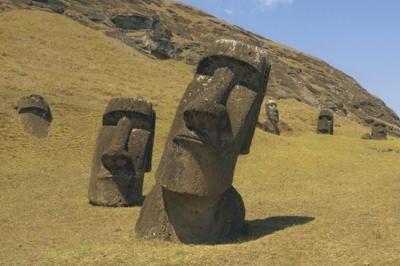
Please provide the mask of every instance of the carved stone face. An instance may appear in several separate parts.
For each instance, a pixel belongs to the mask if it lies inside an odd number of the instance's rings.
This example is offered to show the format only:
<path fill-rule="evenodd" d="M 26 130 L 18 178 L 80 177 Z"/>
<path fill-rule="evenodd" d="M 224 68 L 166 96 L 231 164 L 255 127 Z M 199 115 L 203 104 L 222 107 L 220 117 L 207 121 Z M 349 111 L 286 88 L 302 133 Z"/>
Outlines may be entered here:
<path fill-rule="evenodd" d="M 279 122 L 279 113 L 276 102 L 271 100 L 265 104 L 268 120 L 270 120 L 276 123 Z"/>
<path fill-rule="evenodd" d="M 328 134 L 333 135 L 333 128 L 334 120 L 334 116 L 332 111 L 328 109 L 324 109 L 326 110 L 321 110 L 318 117 L 317 129 L 317 133 L 322 134 Z"/>
<path fill-rule="evenodd" d="M 140 99 L 124 98 L 115 98 L 110 101 L 103 116 L 102 122 L 102 126 L 97 139 L 93 160 L 91 178 L 89 189 L 88 197 L 91 203 L 99 205 L 114 206 L 119 206 L 132 205 L 142 197 L 142 191 L 144 172 L 149 172 L 151 169 L 151 160 L 154 135 L 154 128 L 155 114 L 150 103 Z"/>
<path fill-rule="evenodd" d="M 383 140 L 387 139 L 387 129 L 385 124 L 381 122 L 375 122 L 372 126 L 371 134 L 371 138 L 374 139 Z"/>
<path fill-rule="evenodd" d="M 269 69 L 269 65 L 266 60 L 267 56 L 264 52 L 238 42 L 222 40 L 213 44 L 209 51 L 219 51 L 208 55 L 200 62 L 192 82 L 188 86 L 181 100 L 172 125 L 170 131 L 156 176 L 158 184 L 171 191 L 182 193 L 195 194 L 202 196 L 211 196 L 220 194 L 231 186 L 238 154 L 248 154 L 261 104 L 265 93 Z"/>
<path fill-rule="evenodd" d="M 33 95 L 23 97 L 19 100 L 17 108 L 18 112 L 19 120 L 24 130 L 27 134 L 42 138 L 48 136 L 48 128 L 52 120 L 52 115 L 50 109 L 46 100 L 42 96 L 35 94 L 31 94 Z"/>

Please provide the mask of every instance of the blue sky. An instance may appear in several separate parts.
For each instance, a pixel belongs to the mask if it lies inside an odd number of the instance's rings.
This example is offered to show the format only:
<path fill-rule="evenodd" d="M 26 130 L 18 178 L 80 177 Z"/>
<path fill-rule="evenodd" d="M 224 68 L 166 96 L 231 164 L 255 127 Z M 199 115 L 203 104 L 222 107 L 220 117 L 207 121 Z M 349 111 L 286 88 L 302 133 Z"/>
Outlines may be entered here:
<path fill-rule="evenodd" d="M 310 55 L 317 57 L 354 78 L 364 88 L 381 99 L 400 116 L 400 0 L 180 0 L 179 1 L 200 9 L 220 19 L 243 28 L 273 41 L 283 44 Z"/>

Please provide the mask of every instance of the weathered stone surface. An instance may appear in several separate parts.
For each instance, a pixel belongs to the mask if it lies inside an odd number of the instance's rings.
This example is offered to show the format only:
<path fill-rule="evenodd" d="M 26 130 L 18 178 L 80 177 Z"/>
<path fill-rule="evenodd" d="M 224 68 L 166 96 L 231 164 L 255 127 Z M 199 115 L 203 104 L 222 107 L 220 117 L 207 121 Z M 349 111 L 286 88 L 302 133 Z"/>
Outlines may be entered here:
<path fill-rule="evenodd" d="M 43 7 L 49 6 L 54 12 L 62 14 L 65 10 L 67 6 L 62 1 L 54 0 L 38 0 L 30 2 L 34 5 L 34 6 Z"/>
<path fill-rule="evenodd" d="M 387 126 L 383 122 L 377 121 L 375 122 L 374 122 L 371 128 L 371 139 L 380 140 L 386 140 L 387 138 Z"/>
<path fill-rule="evenodd" d="M 109 103 L 102 118 L 102 126 L 97 139 L 93 159 L 88 195 L 89 202 L 94 205 L 111 206 L 129 206 L 141 201 L 144 173 L 151 171 L 151 164 L 155 125 L 155 113 L 152 109 L 152 104 L 142 99 L 124 98 L 113 98 Z"/>
<path fill-rule="evenodd" d="M 280 131 L 278 126 L 279 118 L 279 110 L 278 110 L 276 102 L 272 100 L 271 100 L 266 103 L 265 104 L 266 109 L 267 119 L 262 125 L 262 129 L 267 132 L 277 135 L 280 135 Z"/>
<path fill-rule="evenodd" d="M 148 17 L 136 14 L 130 14 L 126 15 L 122 14 L 118 14 L 111 18 L 111 20 L 115 25 L 117 27 L 123 30 L 132 30 L 151 29 L 155 29 L 155 26 L 159 21 L 158 17 Z"/>
<path fill-rule="evenodd" d="M 46 100 L 41 96 L 37 94 L 33 94 L 28 96 L 25 96 L 19 100 L 17 108 L 18 114 L 18 118 L 20 122 L 25 133 L 37 137 L 42 138 L 47 137 L 48 133 L 48 128 L 53 118 L 48 104 Z"/>
<path fill-rule="evenodd" d="M 240 232 L 244 220 L 245 210 L 241 197 L 232 186 L 233 176 L 238 154 L 248 154 L 266 88 L 270 68 L 265 51 L 257 47 L 230 40 L 219 40 L 213 44 L 198 65 L 194 78 L 187 88 L 179 104 L 164 150 L 156 175 L 156 184 L 146 198 L 135 229 L 140 237 L 150 238 L 155 237 L 187 243 L 215 243 L 231 234 Z"/>
<path fill-rule="evenodd" d="M 331 109 L 324 109 L 319 112 L 318 120 L 317 125 L 317 133 L 320 134 L 328 134 L 333 135 L 334 131 L 334 115 Z"/>

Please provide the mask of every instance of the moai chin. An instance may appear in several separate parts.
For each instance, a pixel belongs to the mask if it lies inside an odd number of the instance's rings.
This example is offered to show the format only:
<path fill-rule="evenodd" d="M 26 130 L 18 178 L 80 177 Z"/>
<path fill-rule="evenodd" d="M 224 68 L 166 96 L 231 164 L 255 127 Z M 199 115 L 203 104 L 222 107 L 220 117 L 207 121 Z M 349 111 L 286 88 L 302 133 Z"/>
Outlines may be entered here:
<path fill-rule="evenodd" d="M 386 140 L 387 138 L 387 129 L 386 124 L 382 123 L 384 122 L 377 122 L 373 123 L 371 130 L 371 139 L 382 140 Z"/>
<path fill-rule="evenodd" d="M 131 206 L 141 200 L 142 196 L 144 173 L 151 171 L 151 165 L 155 126 L 155 113 L 152 109 L 152 104 L 142 99 L 124 98 L 114 98 L 109 101 L 102 119 L 102 126 L 97 138 L 93 159 L 88 195 L 89 202 L 94 205 L 111 206 Z"/>
<path fill-rule="evenodd" d="M 318 117 L 317 128 L 317 133 L 320 134 L 328 134 L 333 135 L 334 121 L 334 114 L 332 110 L 328 109 L 322 109 L 324 110 L 320 110 Z"/>
<path fill-rule="evenodd" d="M 16 108 L 18 113 L 18 118 L 23 129 L 25 133 L 39 138 L 43 138 L 48 136 L 48 128 L 53 118 L 48 104 L 46 100 L 41 96 L 37 94 L 33 94 L 31 95 L 22 97 L 18 102 L 18 104 Z"/>
<path fill-rule="evenodd" d="M 267 132 L 272 133 L 276 135 L 280 135 L 280 131 L 278 126 L 279 118 L 279 110 L 278 110 L 276 102 L 272 100 L 269 100 L 265 105 L 266 109 L 267 119 L 262 125 L 262 129 Z"/>
<path fill-rule="evenodd" d="M 260 109 L 266 89 L 270 67 L 265 50 L 232 40 L 219 40 L 211 45 L 208 51 L 199 63 L 193 79 L 184 93 L 176 112 L 156 175 L 156 183 L 145 199 L 135 230 L 139 237 L 148 238 L 157 238 L 186 243 L 215 243 L 232 234 L 236 234 L 241 231 L 245 215 L 245 209 L 241 196 L 232 185 L 234 171 L 238 154 L 248 154 Z"/>

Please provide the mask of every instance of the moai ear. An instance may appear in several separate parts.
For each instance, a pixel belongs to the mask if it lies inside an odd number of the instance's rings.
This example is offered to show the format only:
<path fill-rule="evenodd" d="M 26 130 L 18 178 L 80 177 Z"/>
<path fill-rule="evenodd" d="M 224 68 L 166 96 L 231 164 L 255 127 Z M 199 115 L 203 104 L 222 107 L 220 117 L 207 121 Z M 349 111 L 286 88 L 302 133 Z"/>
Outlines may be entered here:
<path fill-rule="evenodd" d="M 151 120 L 152 130 L 148 144 L 147 149 L 147 155 L 145 168 L 145 172 L 150 172 L 152 168 L 152 154 L 154 141 L 155 131 L 156 117 L 156 113 L 153 109 L 152 111 Z"/>

